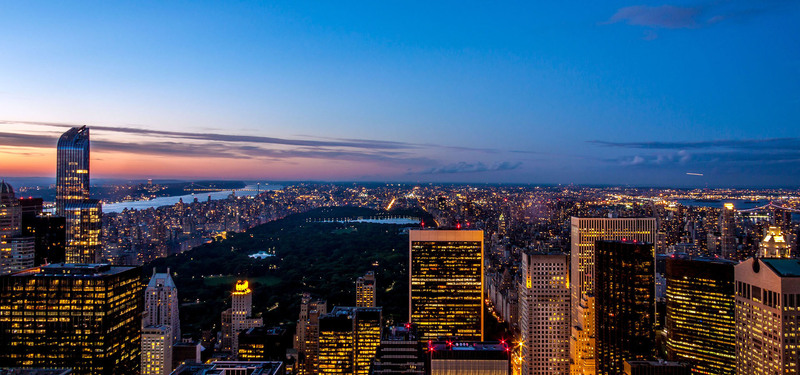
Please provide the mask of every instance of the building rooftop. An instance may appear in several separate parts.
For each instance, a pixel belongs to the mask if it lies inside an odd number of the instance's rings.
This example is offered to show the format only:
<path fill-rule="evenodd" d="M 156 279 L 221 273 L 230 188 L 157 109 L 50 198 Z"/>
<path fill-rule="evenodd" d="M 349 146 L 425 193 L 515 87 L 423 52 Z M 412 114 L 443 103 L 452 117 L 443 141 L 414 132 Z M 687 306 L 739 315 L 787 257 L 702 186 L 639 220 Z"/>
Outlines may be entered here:
<path fill-rule="evenodd" d="M 12 274 L 11 276 L 22 277 L 32 276 L 39 277 L 44 277 L 48 276 L 55 277 L 64 277 L 68 276 L 77 277 L 87 277 L 108 276 L 117 274 L 137 268 L 129 266 L 114 266 L 107 264 L 87 264 L 65 263 L 56 263 L 38 267 L 32 268 Z"/>
<path fill-rule="evenodd" d="M 759 258 L 760 261 L 767 265 L 773 270 L 781 277 L 800 277 L 800 260 L 794 259 L 768 258 Z"/>
<path fill-rule="evenodd" d="M 274 375 L 283 374 L 284 371 L 283 362 L 277 361 L 260 361 L 256 362 L 242 361 L 220 361 L 209 364 L 182 364 L 171 373 L 173 375 Z"/>

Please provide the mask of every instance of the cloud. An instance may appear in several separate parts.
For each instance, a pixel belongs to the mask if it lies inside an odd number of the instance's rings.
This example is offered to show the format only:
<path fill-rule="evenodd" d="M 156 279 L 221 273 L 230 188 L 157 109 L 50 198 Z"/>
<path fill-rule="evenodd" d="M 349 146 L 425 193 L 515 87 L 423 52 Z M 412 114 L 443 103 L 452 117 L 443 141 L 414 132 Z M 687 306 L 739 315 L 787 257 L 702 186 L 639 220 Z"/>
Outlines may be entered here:
<path fill-rule="evenodd" d="M 621 8 L 606 22 L 608 24 L 624 22 L 630 25 L 672 29 L 681 28 L 693 28 L 698 26 L 698 22 L 697 18 L 702 12 L 700 8 L 682 7 L 678 7 L 669 5 L 653 6 L 638 5 Z"/>
<path fill-rule="evenodd" d="M 670 142 L 660 142 L 656 141 L 648 142 L 612 142 L 596 140 L 588 141 L 588 143 L 602 146 L 623 148 L 646 149 L 712 149 L 717 148 L 747 150 L 795 150 L 800 149 L 800 138 L 769 138 L 765 139 L 722 140 L 702 141 Z"/>
<path fill-rule="evenodd" d="M 624 7 L 617 10 L 615 14 L 601 24 L 608 24 L 623 23 L 634 26 L 640 26 L 658 29 L 693 29 L 705 27 L 728 21 L 743 22 L 766 13 L 780 10 L 787 6 L 795 5 L 798 3 L 787 0 L 765 0 L 763 1 L 719 1 L 702 3 L 694 6 L 679 6 L 667 5 L 655 6 L 639 5 Z M 657 38 L 657 34 L 649 33 L 643 38 L 650 40 Z"/>
<path fill-rule="evenodd" d="M 513 170 L 518 168 L 523 164 L 520 162 L 511 162 L 505 161 L 503 162 L 495 163 L 489 166 L 481 162 L 472 163 L 460 162 L 439 167 L 432 168 L 415 173 L 419 174 L 442 174 L 465 173 L 487 172 L 506 171 Z"/>

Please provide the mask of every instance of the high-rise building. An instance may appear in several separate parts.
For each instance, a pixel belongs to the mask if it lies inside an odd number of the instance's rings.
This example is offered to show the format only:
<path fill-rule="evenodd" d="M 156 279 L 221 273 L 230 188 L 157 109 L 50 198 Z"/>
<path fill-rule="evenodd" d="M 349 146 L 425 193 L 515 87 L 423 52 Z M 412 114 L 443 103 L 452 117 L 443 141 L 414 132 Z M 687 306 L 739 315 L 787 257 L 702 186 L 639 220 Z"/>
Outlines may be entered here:
<path fill-rule="evenodd" d="M 669 359 L 673 361 L 691 363 L 694 373 L 703 374 L 735 374 L 734 267 L 736 262 L 717 258 L 667 258 L 666 263 L 666 343 Z"/>
<path fill-rule="evenodd" d="M 93 263 L 99 261 L 101 245 L 100 240 L 102 207 L 99 201 L 90 199 L 89 189 L 90 185 L 89 172 L 90 152 L 89 129 L 85 126 L 72 128 L 66 132 L 59 138 L 57 147 L 56 188 L 56 215 L 66 217 L 66 261 L 72 263 Z"/>
<path fill-rule="evenodd" d="M 573 360 L 570 366 L 570 375 L 594 375 L 596 372 L 596 347 L 595 324 L 595 299 L 593 296 L 583 295 L 577 309 L 578 317 L 577 321 L 571 328 L 570 351 L 570 356 Z"/>
<path fill-rule="evenodd" d="M 89 199 L 90 180 L 89 176 L 90 150 L 89 129 L 85 126 L 73 128 L 62 134 L 58 141 L 57 148 L 56 189 L 56 215 L 65 217 L 65 208 L 68 203 L 82 203 Z"/>
<path fill-rule="evenodd" d="M 64 214 L 66 218 L 66 261 L 72 263 L 92 263 L 100 260 L 102 247 L 101 243 L 102 219 L 102 204 L 97 200 L 88 199 L 80 203 L 67 203 L 64 207 Z"/>
<path fill-rule="evenodd" d="M 733 204 L 729 203 L 725 203 L 720 215 L 719 221 L 720 241 L 720 256 L 726 259 L 731 259 L 735 258 L 737 245 L 736 240 L 736 232 L 735 210 Z"/>
<path fill-rule="evenodd" d="M 356 307 L 376 307 L 376 281 L 374 273 L 375 272 L 369 271 L 364 276 L 360 277 L 356 280 Z"/>
<path fill-rule="evenodd" d="M 317 372 L 319 338 L 319 318 L 327 313 L 327 305 L 325 300 L 316 300 L 312 299 L 309 293 L 304 293 L 301 298 L 300 312 L 297 324 L 294 347 L 305 358 L 299 367 L 302 374 L 313 374 Z"/>
<path fill-rule="evenodd" d="M 145 302 L 142 323 L 143 328 L 142 345 L 142 363 L 141 367 L 142 375 L 152 375 L 169 374 L 172 370 L 172 347 L 180 339 L 180 325 L 178 309 L 179 305 L 176 287 L 168 269 L 166 273 L 156 273 L 154 268 L 153 274 L 144 292 L 144 298 Z"/>
<path fill-rule="evenodd" d="M 35 266 L 53 263 L 61 263 L 65 262 L 66 250 L 66 219 L 63 217 L 47 216 L 36 216 L 29 219 L 23 218 L 23 236 L 34 238 L 34 247 L 35 251 L 34 264 Z"/>
<path fill-rule="evenodd" d="M 469 374 L 492 375 L 511 375 L 510 347 L 504 343 L 492 342 L 478 342 L 440 341 L 438 342 L 430 342 L 424 346 L 428 371 L 429 375 L 448 375 Z"/>
<path fill-rule="evenodd" d="M 770 226 L 764 239 L 760 242 L 758 256 L 764 258 L 790 258 L 791 256 L 790 247 L 780 227 L 774 226 Z"/>
<path fill-rule="evenodd" d="M 22 236 L 22 211 L 19 201 L 16 197 L 13 188 L 3 180 L 0 184 L 0 275 L 7 274 L 23 270 L 34 266 L 35 248 L 35 242 L 34 237 Z"/>
<path fill-rule="evenodd" d="M 800 331 L 800 263 L 797 259 L 751 258 L 735 265 L 736 345 L 736 374 L 795 374 L 799 370 L 800 362 L 798 355 Z"/>
<path fill-rule="evenodd" d="M 367 375 L 381 340 L 382 309 L 378 307 L 340 307 L 336 306 L 330 313 L 319 318 L 319 351 L 318 374 L 348 374 Z"/>
<path fill-rule="evenodd" d="M 416 335 L 416 327 L 410 323 L 403 326 L 391 327 L 381 340 L 380 344 L 371 368 L 371 374 L 376 375 L 425 375 L 425 360 L 422 353 L 421 347 Z"/>
<path fill-rule="evenodd" d="M 435 340 L 440 337 L 453 336 L 463 340 L 483 341 L 483 301 L 483 230 L 409 230 L 410 267 L 409 310 L 410 321 L 417 324 L 421 340 Z"/>
<path fill-rule="evenodd" d="M 177 288 L 171 276 L 169 268 L 166 273 L 156 273 L 155 268 L 145 291 L 145 306 L 143 318 L 143 326 L 156 325 L 166 325 L 171 327 L 171 343 L 179 342 L 181 336 L 180 331 L 179 304 Z"/>
<path fill-rule="evenodd" d="M 238 352 L 238 360 L 245 361 L 273 361 L 284 360 L 286 357 L 287 344 L 290 338 L 287 335 L 286 330 L 280 327 L 274 327 L 268 328 L 263 326 L 248 329 L 239 333 Z"/>
<path fill-rule="evenodd" d="M 624 372 L 624 361 L 653 359 L 655 354 L 655 254 L 653 244 L 634 241 L 607 241 L 601 240 L 596 242 L 595 253 L 595 281 L 596 323 L 597 373 L 603 375 L 616 375 Z"/>
<path fill-rule="evenodd" d="M 230 324 L 226 327 L 225 323 L 223 326 L 223 335 L 230 338 L 230 350 L 235 356 L 238 351 L 238 338 L 240 332 L 251 328 L 263 326 L 263 322 L 262 318 L 256 318 L 252 317 L 252 291 L 249 287 L 249 282 L 246 280 L 239 280 L 235 285 L 231 300 L 231 309 L 227 310 L 223 313 L 223 323 L 225 322 L 225 313 L 229 314 Z M 228 350 L 223 344 L 223 349 Z"/>
<path fill-rule="evenodd" d="M 171 327 L 168 325 L 147 325 L 142 328 L 141 368 L 140 375 L 169 375 L 172 371 L 172 347 L 173 347 Z"/>
<path fill-rule="evenodd" d="M 570 305 L 569 274 L 569 260 L 567 255 L 556 253 L 523 253 L 520 269 L 522 277 L 519 287 L 519 326 L 522 342 L 522 375 L 550 374 L 555 375 L 569 375 Z"/>
<path fill-rule="evenodd" d="M 570 355 L 581 355 L 581 358 L 571 357 L 571 373 L 576 374 L 592 374 L 595 368 L 586 367 L 595 365 L 596 348 L 586 346 L 595 341 L 593 335 L 596 330 L 592 326 L 595 320 L 585 320 L 579 325 L 578 321 L 588 313 L 594 312 L 585 310 L 583 303 L 595 295 L 594 281 L 595 275 L 595 242 L 599 240 L 635 240 L 641 242 L 656 243 L 657 239 L 658 226 L 656 218 L 585 218 L 571 217 L 571 224 L 570 282 L 571 292 L 571 321 L 573 334 L 570 341 Z M 584 337 L 580 340 L 576 335 L 580 335 Z M 583 344 L 581 348 L 575 347 Z"/>
<path fill-rule="evenodd" d="M 140 268 L 131 267 L 118 267 L 96 264 L 53 264 L 0 277 L 0 367 L 51 368 L 55 367 L 74 368 L 74 374 L 99 375 L 139 373 L 140 358 L 141 320 L 143 301 Z"/>

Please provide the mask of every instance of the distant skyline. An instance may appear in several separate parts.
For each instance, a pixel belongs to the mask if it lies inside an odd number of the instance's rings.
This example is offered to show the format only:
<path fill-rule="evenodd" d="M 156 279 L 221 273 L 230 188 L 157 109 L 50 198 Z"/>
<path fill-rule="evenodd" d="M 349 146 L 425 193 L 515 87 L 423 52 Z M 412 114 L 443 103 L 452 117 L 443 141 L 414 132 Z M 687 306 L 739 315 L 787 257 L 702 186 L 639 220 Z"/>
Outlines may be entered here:
<path fill-rule="evenodd" d="M 567 6 L 557 3 L 492 4 L 465 2 L 407 3 L 217 2 L 24 2 L 3 4 L 4 23 L 0 27 L 0 132 L 0 177 L 55 177 L 56 141 L 71 126 L 89 125 L 92 139 L 91 178 L 114 178 L 372 181 L 629 185 L 637 186 L 798 187 L 800 180 L 800 3 L 792 1 L 739 1 L 604 2 Z"/>

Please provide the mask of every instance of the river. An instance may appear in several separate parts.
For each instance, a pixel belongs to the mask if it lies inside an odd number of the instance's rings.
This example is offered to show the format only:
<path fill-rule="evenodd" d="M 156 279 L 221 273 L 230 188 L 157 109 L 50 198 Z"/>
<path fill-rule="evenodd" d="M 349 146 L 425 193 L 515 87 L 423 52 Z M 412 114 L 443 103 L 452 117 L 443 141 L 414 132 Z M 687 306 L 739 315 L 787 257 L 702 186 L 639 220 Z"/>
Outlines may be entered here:
<path fill-rule="evenodd" d="M 127 208 L 129 210 L 140 210 L 165 206 L 170 206 L 176 204 L 182 199 L 184 203 L 192 203 L 195 197 L 200 201 L 204 201 L 209 199 L 213 200 L 226 199 L 231 193 L 235 192 L 237 196 L 252 196 L 257 194 L 256 189 L 260 189 L 260 191 L 279 190 L 284 187 L 280 185 L 259 185 L 253 184 L 245 186 L 244 191 L 234 190 L 227 190 L 215 192 L 191 194 L 176 196 L 160 197 L 148 200 L 142 200 L 104 204 L 102 209 L 104 213 L 118 213 Z"/>

